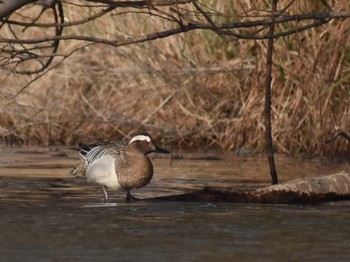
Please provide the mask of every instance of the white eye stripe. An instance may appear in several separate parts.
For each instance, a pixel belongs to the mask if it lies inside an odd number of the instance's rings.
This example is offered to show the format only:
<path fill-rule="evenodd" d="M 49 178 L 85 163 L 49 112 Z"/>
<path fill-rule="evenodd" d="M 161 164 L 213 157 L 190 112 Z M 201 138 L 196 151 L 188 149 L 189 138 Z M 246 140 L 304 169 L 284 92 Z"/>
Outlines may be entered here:
<path fill-rule="evenodd" d="M 130 144 L 136 141 L 144 141 L 151 142 L 151 140 L 149 136 L 143 135 L 138 135 L 134 137 L 133 137 L 129 143 Z"/>

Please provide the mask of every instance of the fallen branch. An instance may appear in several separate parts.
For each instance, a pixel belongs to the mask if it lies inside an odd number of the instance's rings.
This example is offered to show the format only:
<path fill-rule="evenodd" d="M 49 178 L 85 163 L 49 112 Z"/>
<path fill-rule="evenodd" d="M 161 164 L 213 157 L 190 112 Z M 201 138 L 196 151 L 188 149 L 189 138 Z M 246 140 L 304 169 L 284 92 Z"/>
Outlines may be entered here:
<path fill-rule="evenodd" d="M 187 202 L 220 202 L 243 203 L 257 203 L 280 204 L 312 204 L 331 201 L 350 200 L 350 173 L 343 171 L 338 173 L 330 175 L 319 176 L 294 180 L 289 182 L 250 191 L 225 191 L 208 187 L 206 187 L 201 190 L 194 192 L 178 195 L 165 196 L 149 199 L 148 200 L 186 201 Z"/>

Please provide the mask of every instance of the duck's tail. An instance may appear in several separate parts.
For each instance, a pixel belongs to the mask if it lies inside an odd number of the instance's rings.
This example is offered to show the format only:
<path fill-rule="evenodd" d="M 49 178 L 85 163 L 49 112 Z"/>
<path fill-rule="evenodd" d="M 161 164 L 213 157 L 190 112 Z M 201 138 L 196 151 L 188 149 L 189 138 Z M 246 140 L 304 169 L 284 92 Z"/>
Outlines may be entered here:
<path fill-rule="evenodd" d="M 86 173 L 87 165 L 86 161 L 83 161 L 83 160 L 71 170 L 70 174 L 77 177 L 86 177 Z"/>

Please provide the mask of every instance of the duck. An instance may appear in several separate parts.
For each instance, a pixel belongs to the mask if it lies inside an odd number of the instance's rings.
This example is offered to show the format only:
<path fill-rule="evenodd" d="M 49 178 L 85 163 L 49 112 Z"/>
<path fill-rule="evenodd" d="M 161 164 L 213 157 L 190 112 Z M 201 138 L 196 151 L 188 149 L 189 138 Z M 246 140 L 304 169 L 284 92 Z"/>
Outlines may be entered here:
<path fill-rule="evenodd" d="M 151 180 L 153 176 L 153 165 L 148 155 L 152 153 L 170 154 L 168 150 L 161 148 L 155 144 L 154 140 L 150 134 L 146 132 L 142 132 L 132 136 L 130 140 L 121 140 L 91 144 L 80 144 L 78 149 L 80 153 L 81 161 L 72 169 L 71 174 L 77 177 L 84 177 L 89 182 L 102 185 L 103 192 L 105 197 L 105 203 L 109 202 L 108 190 L 126 190 L 126 201 L 139 200 L 131 195 L 130 190 L 146 186 Z"/>

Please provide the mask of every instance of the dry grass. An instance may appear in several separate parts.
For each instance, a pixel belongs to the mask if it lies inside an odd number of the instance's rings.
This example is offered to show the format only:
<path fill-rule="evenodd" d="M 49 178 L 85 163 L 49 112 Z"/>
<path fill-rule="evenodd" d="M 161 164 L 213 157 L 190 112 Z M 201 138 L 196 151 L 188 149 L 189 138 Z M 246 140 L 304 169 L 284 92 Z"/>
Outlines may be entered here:
<path fill-rule="evenodd" d="M 211 32 L 193 31 L 188 33 L 165 39 L 116 49 L 106 46 L 89 46 L 67 59 L 58 67 L 13 98 L 4 97 L 18 92 L 30 76 L 13 75 L 2 82 L 0 105 L 1 139 L 7 142 L 22 142 L 32 144 L 74 144 L 80 141 L 110 140 L 141 130 L 147 130 L 166 143 L 182 146 L 206 148 L 215 145 L 227 151 L 245 147 L 260 151 L 264 150 L 264 126 L 263 117 L 266 41 L 233 40 L 217 36 Z M 309 154 L 348 153 L 350 148 L 346 142 L 339 140 L 332 145 L 325 145 L 324 141 L 331 136 L 336 126 L 350 132 L 350 19 L 343 21 L 333 21 L 327 25 L 275 41 L 273 84 L 273 138 L 277 151 L 292 154 L 305 153 Z M 121 38 L 150 31 L 156 27 L 171 26 L 159 23 L 156 18 L 151 18 L 140 15 L 121 15 L 112 17 L 115 22 L 111 23 L 110 17 L 106 17 L 79 29 L 72 26 L 65 32 Z M 249 8 L 250 1 L 237 1 L 243 4 L 229 7 L 214 1 L 206 1 L 216 3 L 218 8 L 231 13 L 238 12 L 242 7 Z M 81 12 L 71 6 L 67 13 L 67 20 L 78 19 Z M 311 10 L 316 6 L 308 2 L 303 4 L 297 4 L 292 11 Z M 61 44 L 61 52 L 66 52 L 79 44 L 72 41 Z M 350 9 L 350 5 L 346 1 L 339 7 Z M 41 33 L 28 30 L 24 34 L 37 34 Z M 283 7 L 285 1 L 279 1 Z"/>

